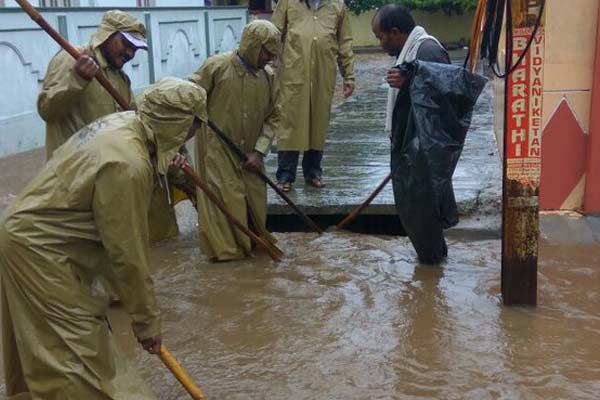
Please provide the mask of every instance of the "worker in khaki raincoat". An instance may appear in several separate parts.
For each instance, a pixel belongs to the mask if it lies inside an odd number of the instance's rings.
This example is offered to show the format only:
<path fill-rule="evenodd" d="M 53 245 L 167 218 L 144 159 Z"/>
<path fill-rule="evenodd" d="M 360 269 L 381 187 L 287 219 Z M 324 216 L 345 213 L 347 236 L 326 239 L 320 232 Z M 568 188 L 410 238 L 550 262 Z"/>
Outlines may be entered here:
<path fill-rule="evenodd" d="M 55 150 L 80 129 L 98 118 L 121 110 L 114 98 L 93 78 L 99 69 L 124 99 L 134 105 L 135 101 L 128 76 L 122 71 L 122 67 L 133 58 L 138 49 L 147 49 L 145 26 L 136 18 L 119 10 L 110 10 L 104 14 L 102 21 L 97 30 L 92 36 L 88 45 L 79 49 L 83 55 L 76 61 L 64 49 L 54 57 L 48 66 L 42 89 L 38 97 L 38 112 L 46 122 L 46 159 L 50 159 Z M 169 203 L 167 190 L 157 186 L 153 191 L 149 217 L 150 223 L 150 237 L 152 243 L 177 235 L 179 231 L 173 207 L 166 207 Z M 184 184 L 180 180 L 176 183 Z"/>
<path fill-rule="evenodd" d="M 278 130 L 278 164 L 277 179 L 280 186 L 284 191 L 289 191 L 295 179 L 300 151 L 304 151 L 302 164 L 305 183 L 318 188 L 323 187 L 321 162 L 330 118 L 331 104 L 336 82 L 336 61 L 344 80 L 343 89 L 345 97 L 349 97 L 354 91 L 354 56 L 352 50 L 352 39 L 348 14 L 343 0 L 279 0 L 271 21 L 279 28 L 284 38 L 284 44 L 278 76 L 280 82 L 282 114 L 281 126 Z"/>
<path fill-rule="evenodd" d="M 116 351 L 106 318 L 106 305 L 101 276 L 113 283 L 131 319 L 134 333 L 145 349 L 154 354 L 159 351 L 161 343 L 161 322 L 149 271 L 148 208 L 155 177 L 166 172 L 170 161 L 187 138 L 192 137 L 201 120 L 206 120 L 206 92 L 193 83 L 169 77 L 153 86 L 140 98 L 138 111 L 116 113 L 99 119 L 83 128 L 56 151 L 52 158 L 14 201 L 0 222 L 0 282 L 1 286 L 3 358 L 7 399 L 12 400 L 34 399 L 53 400 L 98 400 L 112 399 L 137 400 L 154 398 L 135 375 L 126 369 L 122 356 Z M 110 263 L 97 263 L 97 258 L 110 259 Z"/>
<path fill-rule="evenodd" d="M 280 50 L 280 33 L 272 23 L 262 20 L 257 20 L 248 24 L 243 31 L 238 51 L 214 56 L 208 59 L 200 69 L 189 78 L 207 90 L 209 118 L 247 155 L 248 160 L 244 165 L 207 125 L 199 131 L 197 151 L 197 168 L 200 175 L 221 199 L 233 216 L 243 223 L 247 222 L 259 235 L 273 240 L 265 229 L 267 212 L 265 184 L 252 170 L 264 171 L 263 158 L 268 154 L 274 134 L 273 126 L 277 124 L 280 114 L 277 102 L 278 96 L 273 71 L 268 64 Z M 251 252 L 251 241 L 231 224 L 217 207 L 209 202 L 203 193 L 198 192 L 198 208 L 201 248 L 212 259 L 222 261 L 243 258 Z"/>
<path fill-rule="evenodd" d="M 138 49 L 147 49 L 145 26 L 136 18 L 120 10 L 110 10 L 104 14 L 102 21 L 97 30 L 92 36 L 88 45 L 79 49 L 82 55 L 77 61 L 63 49 L 56 54 L 48 66 L 41 91 L 38 96 L 38 110 L 40 115 L 46 122 L 46 153 L 49 160 L 55 150 L 80 129 L 100 117 L 119 111 L 120 107 L 108 92 L 93 78 L 99 69 L 125 100 L 134 103 L 134 98 L 131 90 L 129 77 L 122 71 L 122 67 L 133 58 Z"/>

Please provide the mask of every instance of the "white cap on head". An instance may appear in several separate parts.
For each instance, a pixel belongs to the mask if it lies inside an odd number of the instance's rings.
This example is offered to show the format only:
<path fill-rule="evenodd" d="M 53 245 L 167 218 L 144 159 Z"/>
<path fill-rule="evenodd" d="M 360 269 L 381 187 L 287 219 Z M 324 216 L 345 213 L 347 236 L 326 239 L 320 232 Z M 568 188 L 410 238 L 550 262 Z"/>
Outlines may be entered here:
<path fill-rule="evenodd" d="M 140 37 L 136 37 L 134 33 L 132 32 L 126 32 L 122 31 L 120 32 L 130 44 L 137 48 L 141 48 L 147 50 L 148 46 L 146 40 Z"/>

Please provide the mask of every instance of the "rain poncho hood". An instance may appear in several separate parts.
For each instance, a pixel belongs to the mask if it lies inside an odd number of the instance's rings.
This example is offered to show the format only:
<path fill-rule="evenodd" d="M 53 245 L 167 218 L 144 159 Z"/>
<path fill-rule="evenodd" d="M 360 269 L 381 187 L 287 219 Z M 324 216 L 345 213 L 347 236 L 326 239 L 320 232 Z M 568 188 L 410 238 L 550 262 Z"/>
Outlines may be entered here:
<path fill-rule="evenodd" d="M 91 41 L 92 48 L 95 49 L 107 40 L 112 35 L 117 32 L 126 32 L 138 39 L 146 40 L 146 31 L 145 27 L 138 19 L 131 15 L 120 10 L 109 10 L 104 15 L 102 21 L 97 30 L 92 36 Z"/>
<path fill-rule="evenodd" d="M 245 61 L 257 69 L 258 64 L 258 60 L 260 52 L 263 47 L 272 54 L 278 55 L 281 47 L 281 36 L 279 31 L 273 23 L 263 20 L 256 20 L 249 23 L 245 28 L 242 34 L 239 47 L 239 54 Z"/>
<path fill-rule="evenodd" d="M 208 120 L 206 106 L 206 91 L 201 87 L 189 81 L 170 77 L 161 80 L 141 95 L 138 100 L 138 112 L 140 120 L 148 132 L 148 139 L 156 145 L 157 151 L 157 167 L 160 174 L 166 174 L 171 160 L 184 142 L 195 116 L 204 122 Z"/>

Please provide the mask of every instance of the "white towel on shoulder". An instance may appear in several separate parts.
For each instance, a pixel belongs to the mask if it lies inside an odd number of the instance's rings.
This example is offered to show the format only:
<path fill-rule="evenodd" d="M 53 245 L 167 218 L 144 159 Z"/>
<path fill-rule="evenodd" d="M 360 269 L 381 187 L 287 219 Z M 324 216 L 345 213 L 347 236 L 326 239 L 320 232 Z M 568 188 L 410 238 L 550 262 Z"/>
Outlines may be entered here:
<path fill-rule="evenodd" d="M 441 46 L 441 43 L 434 37 L 429 35 L 422 26 L 416 26 L 409 35 L 405 44 L 395 64 L 396 66 L 405 63 L 411 62 L 415 60 L 419 49 L 422 43 L 427 40 L 433 40 Z M 386 112 L 386 119 L 385 130 L 387 134 L 391 133 L 392 120 L 394 107 L 399 91 L 398 89 L 390 87 L 388 90 L 388 96 Z"/>

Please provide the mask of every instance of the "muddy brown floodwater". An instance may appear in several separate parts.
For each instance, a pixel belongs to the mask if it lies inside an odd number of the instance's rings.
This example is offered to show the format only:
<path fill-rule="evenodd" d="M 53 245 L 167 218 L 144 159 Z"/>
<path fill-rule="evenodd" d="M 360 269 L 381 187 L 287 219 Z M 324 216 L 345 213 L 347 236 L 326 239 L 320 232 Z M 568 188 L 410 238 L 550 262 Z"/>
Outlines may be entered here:
<path fill-rule="evenodd" d="M 164 342 L 211 400 L 257 399 L 261 400 L 366 399 L 597 399 L 600 392 L 600 252 L 597 244 L 556 244 L 546 239 L 541 239 L 539 277 L 539 306 L 535 308 L 503 307 L 500 295 L 500 243 L 495 232 L 456 230 L 448 233 L 449 259 L 440 268 L 417 265 L 414 252 L 406 238 L 356 234 L 347 232 L 328 232 L 321 236 L 308 233 L 275 234 L 287 257 L 276 265 L 265 255 L 239 262 L 211 264 L 198 248 L 194 224 L 189 219 L 180 238 L 163 243 L 151 251 L 157 297 L 162 311 Z M 190 398 L 157 358 L 144 353 L 132 337 L 127 316 L 119 308 L 109 315 L 119 346 L 160 400 L 177 400 Z"/>
<path fill-rule="evenodd" d="M 416 265 L 414 252 L 406 238 L 328 232 L 321 237 L 304 233 L 276 234 L 287 258 L 277 265 L 264 255 L 248 261 L 210 264 L 197 247 L 195 234 L 190 232 L 153 250 L 156 290 L 164 318 L 165 343 L 211 399 L 598 399 L 600 388 L 600 293 L 600 252 L 597 246 L 560 247 L 543 241 L 540 255 L 539 304 L 537 308 L 502 307 L 500 293 L 500 242 L 496 239 L 475 240 L 459 233 L 449 235 L 449 259 L 441 268 Z M 112 317 L 119 340 L 160 400 L 188 399 L 186 394 L 157 359 L 138 350 L 123 315 L 118 312 Z"/>

